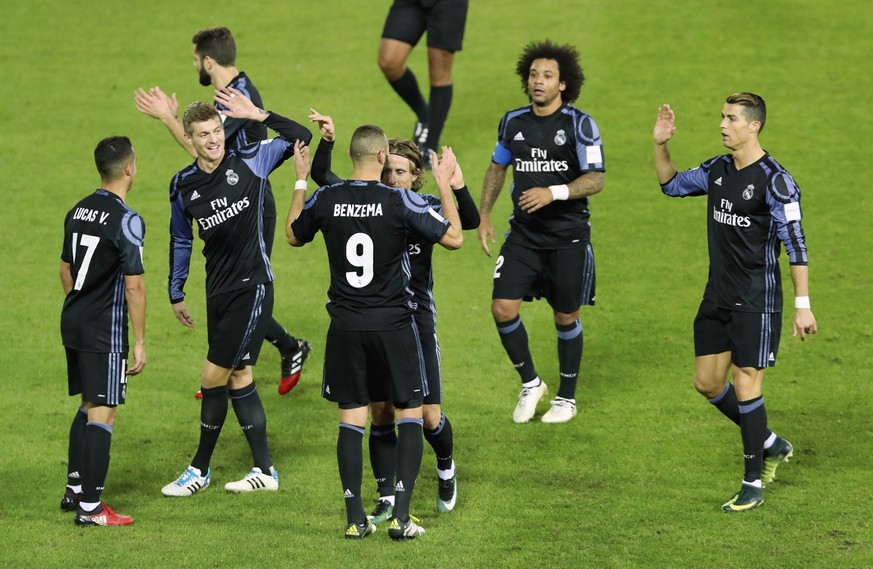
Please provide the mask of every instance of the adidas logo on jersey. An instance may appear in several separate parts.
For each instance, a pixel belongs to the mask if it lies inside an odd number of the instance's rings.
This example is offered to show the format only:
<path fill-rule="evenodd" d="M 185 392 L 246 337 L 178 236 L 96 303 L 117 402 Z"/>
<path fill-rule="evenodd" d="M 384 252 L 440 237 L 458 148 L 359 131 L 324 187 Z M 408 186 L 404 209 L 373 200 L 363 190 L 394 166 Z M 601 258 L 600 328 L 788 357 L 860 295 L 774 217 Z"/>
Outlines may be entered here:
<path fill-rule="evenodd" d="M 520 131 L 514 136 L 513 140 L 518 141 L 523 141 L 525 140 L 522 132 Z"/>
<path fill-rule="evenodd" d="M 192 201 L 197 199 L 201 196 L 200 195 L 196 190 L 192 193 L 191 198 Z"/>
<path fill-rule="evenodd" d="M 722 185 L 722 177 L 720 177 L 715 180 L 715 185 L 720 186 Z"/>
<path fill-rule="evenodd" d="M 346 489 L 344 493 L 344 497 L 345 499 L 354 498 L 354 494 L 348 489 Z"/>

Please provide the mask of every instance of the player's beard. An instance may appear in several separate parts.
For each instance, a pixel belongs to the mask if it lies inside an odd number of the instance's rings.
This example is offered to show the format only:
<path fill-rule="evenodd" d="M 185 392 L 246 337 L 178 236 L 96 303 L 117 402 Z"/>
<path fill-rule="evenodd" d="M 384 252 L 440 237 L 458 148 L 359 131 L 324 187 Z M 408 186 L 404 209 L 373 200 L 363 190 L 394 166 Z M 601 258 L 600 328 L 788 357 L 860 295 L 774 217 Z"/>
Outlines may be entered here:
<path fill-rule="evenodd" d="M 202 67 L 199 71 L 199 81 L 201 85 L 205 87 L 210 86 L 212 82 L 211 78 L 207 72 Z"/>

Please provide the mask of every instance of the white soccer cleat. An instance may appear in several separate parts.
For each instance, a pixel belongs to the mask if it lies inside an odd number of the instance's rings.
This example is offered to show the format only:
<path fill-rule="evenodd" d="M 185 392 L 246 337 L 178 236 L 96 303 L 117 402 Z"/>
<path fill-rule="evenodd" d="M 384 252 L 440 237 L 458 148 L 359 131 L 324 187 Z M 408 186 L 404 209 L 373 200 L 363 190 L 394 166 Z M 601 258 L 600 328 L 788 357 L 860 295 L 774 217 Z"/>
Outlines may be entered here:
<path fill-rule="evenodd" d="M 536 404 L 547 394 L 547 387 L 545 383 L 541 381 L 540 385 L 530 388 L 523 388 L 520 393 L 518 403 L 513 414 L 513 419 L 515 423 L 526 423 L 533 417 L 536 411 Z"/>
<path fill-rule="evenodd" d="M 201 476 L 200 470 L 190 466 L 175 480 L 163 487 L 161 491 L 163 495 L 171 497 L 185 497 L 190 496 L 199 491 L 204 489 L 210 485 L 211 472 L 211 468 L 207 470 L 206 476 Z"/>
<path fill-rule="evenodd" d="M 225 490 L 236 493 L 259 491 L 276 491 L 279 485 L 278 480 L 278 473 L 273 467 L 272 474 L 264 474 L 260 468 L 254 467 L 243 479 L 225 484 Z"/>
<path fill-rule="evenodd" d="M 561 398 L 556 398 L 550 402 L 552 408 L 544 414 L 541 420 L 545 423 L 564 423 L 570 421 L 577 413 L 575 402 Z"/>

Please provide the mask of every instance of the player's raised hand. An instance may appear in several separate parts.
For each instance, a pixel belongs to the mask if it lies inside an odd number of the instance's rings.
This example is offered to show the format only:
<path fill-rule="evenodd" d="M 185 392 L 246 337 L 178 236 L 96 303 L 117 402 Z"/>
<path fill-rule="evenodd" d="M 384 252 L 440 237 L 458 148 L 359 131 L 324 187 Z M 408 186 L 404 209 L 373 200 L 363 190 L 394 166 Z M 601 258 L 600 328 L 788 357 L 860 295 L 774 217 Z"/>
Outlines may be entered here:
<path fill-rule="evenodd" d="M 135 92 L 135 104 L 138 111 L 142 113 L 164 122 L 177 118 L 178 114 L 179 108 L 175 93 L 170 97 L 165 94 L 158 86 L 154 86 L 147 91 L 139 87 Z"/>
<path fill-rule="evenodd" d="M 262 121 L 267 113 L 254 105 L 249 98 L 239 91 L 231 87 L 227 87 L 215 91 L 214 101 L 223 107 L 218 111 L 223 115 L 233 118 L 244 119 L 248 119 Z"/>
<path fill-rule="evenodd" d="M 317 122 L 318 124 L 321 136 L 325 140 L 331 142 L 335 141 L 335 130 L 333 122 L 330 116 L 320 114 L 319 112 L 312 108 L 310 108 L 310 113 L 308 116 L 310 122 Z"/>
<path fill-rule="evenodd" d="M 659 107 L 656 122 L 653 133 L 653 139 L 656 144 L 664 144 L 672 138 L 676 130 L 675 123 L 675 116 L 673 111 L 667 103 Z"/>
<path fill-rule="evenodd" d="M 301 140 L 296 140 L 294 147 L 294 156 L 293 156 L 298 180 L 306 180 L 309 176 L 311 171 L 310 150 L 308 146 Z"/>
<path fill-rule="evenodd" d="M 446 146 L 442 146 L 443 155 L 440 157 L 433 151 L 431 151 L 432 161 L 432 173 L 438 185 L 446 184 L 450 184 L 453 173 L 457 165 L 457 160 L 451 147 Z"/>
<path fill-rule="evenodd" d="M 451 177 L 450 181 L 450 185 L 453 190 L 458 190 L 464 187 L 465 185 L 462 171 L 459 163 L 456 161 L 456 165 Z"/>

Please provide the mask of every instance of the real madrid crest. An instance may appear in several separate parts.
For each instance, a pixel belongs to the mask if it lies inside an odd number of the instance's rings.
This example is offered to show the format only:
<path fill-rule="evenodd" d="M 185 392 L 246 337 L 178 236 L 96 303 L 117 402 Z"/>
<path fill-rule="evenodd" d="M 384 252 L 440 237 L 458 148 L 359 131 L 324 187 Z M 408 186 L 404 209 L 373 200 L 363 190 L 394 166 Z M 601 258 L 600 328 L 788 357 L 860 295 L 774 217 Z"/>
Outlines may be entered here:
<path fill-rule="evenodd" d="M 556 145 L 560 146 L 565 144 L 567 140 L 565 132 L 562 128 L 561 130 L 558 130 L 555 136 L 554 141 Z"/>
<path fill-rule="evenodd" d="M 754 195 L 754 185 L 750 184 L 745 189 L 742 194 L 743 199 L 748 200 L 752 199 Z"/>
<path fill-rule="evenodd" d="M 239 182 L 239 177 L 232 169 L 226 170 L 226 180 L 229 185 L 235 185 Z"/>

